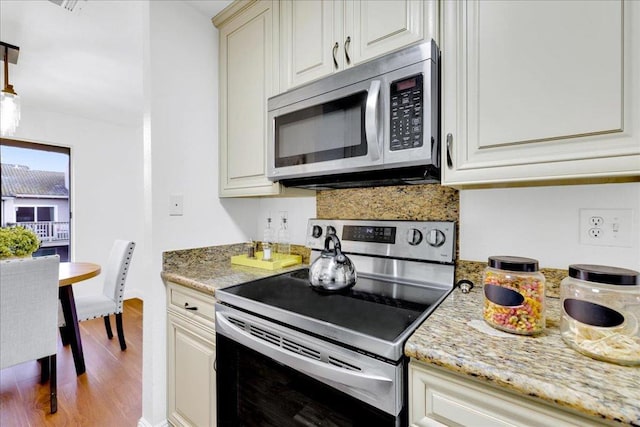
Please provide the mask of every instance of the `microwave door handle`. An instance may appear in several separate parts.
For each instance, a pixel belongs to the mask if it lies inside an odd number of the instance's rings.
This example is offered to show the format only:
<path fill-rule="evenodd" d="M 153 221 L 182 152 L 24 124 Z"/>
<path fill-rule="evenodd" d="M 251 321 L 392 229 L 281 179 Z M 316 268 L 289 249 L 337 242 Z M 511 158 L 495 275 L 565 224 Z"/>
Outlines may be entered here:
<path fill-rule="evenodd" d="M 380 143 L 378 139 L 378 108 L 381 83 L 378 79 L 371 82 L 367 96 L 365 114 L 365 133 L 371 160 L 379 160 L 381 155 L 380 151 Z"/>

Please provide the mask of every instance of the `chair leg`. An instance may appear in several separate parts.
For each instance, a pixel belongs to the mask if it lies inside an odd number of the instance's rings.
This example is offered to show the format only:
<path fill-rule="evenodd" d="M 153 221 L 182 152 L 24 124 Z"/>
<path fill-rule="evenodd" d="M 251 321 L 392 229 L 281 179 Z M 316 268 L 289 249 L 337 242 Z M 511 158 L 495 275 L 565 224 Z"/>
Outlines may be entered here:
<path fill-rule="evenodd" d="M 122 318 L 122 313 L 117 313 L 115 314 L 116 320 L 116 326 L 119 340 L 121 349 L 121 351 L 123 351 L 127 348 L 124 336 Z"/>
<path fill-rule="evenodd" d="M 105 316 L 103 316 L 103 317 L 108 338 L 108 339 L 112 339 L 113 337 L 110 320 L 110 316 L 108 315 Z"/>
<path fill-rule="evenodd" d="M 63 346 L 65 346 L 69 345 L 69 343 L 68 330 L 66 326 L 61 326 L 60 328 L 59 326 L 60 335 Z"/>
<path fill-rule="evenodd" d="M 50 374 L 50 413 L 53 414 L 57 412 L 57 355 L 53 354 L 48 358 Z"/>
<path fill-rule="evenodd" d="M 47 382 L 49 378 L 50 374 L 49 357 L 39 358 L 38 360 L 41 370 L 40 384 L 43 384 Z"/>

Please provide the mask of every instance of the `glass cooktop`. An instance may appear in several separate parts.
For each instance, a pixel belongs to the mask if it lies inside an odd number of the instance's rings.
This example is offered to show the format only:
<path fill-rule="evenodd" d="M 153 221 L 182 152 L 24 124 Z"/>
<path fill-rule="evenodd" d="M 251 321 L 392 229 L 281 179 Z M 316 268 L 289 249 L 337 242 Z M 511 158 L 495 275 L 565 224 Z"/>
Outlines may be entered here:
<path fill-rule="evenodd" d="M 308 284 L 308 268 L 253 281 L 219 290 L 215 294 L 221 301 L 261 315 L 260 308 L 262 304 L 352 331 L 386 341 L 393 342 L 420 317 L 447 294 L 448 290 L 383 280 L 359 276 L 356 285 L 349 290 L 338 293 L 326 293 L 315 290 Z M 286 314 L 279 319 L 278 310 L 269 310 L 268 317 L 287 324 L 290 319 Z M 237 297 L 228 302 L 225 293 Z M 244 305 L 247 301 L 260 303 Z"/>

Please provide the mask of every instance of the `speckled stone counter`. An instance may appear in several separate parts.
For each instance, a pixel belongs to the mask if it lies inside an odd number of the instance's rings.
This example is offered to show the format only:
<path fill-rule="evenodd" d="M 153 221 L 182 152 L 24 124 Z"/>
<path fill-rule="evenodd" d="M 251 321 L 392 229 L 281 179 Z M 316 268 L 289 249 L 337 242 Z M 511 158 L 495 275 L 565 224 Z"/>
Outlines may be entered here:
<path fill-rule="evenodd" d="M 553 404 L 585 414 L 613 421 L 640 426 L 640 368 L 620 366 L 591 359 L 567 347 L 561 339 L 559 330 L 560 304 L 558 298 L 547 298 L 547 327 L 545 333 L 537 337 L 520 336 L 501 332 L 487 326 L 482 318 L 482 288 L 476 285 L 469 294 L 464 294 L 457 288 L 413 335 L 405 345 L 405 354 L 425 363 L 441 366 L 457 373 L 476 378 L 510 391 L 538 398 Z"/>
<path fill-rule="evenodd" d="M 188 287 L 213 296 L 216 289 L 234 285 L 296 269 L 303 266 L 299 265 L 279 270 L 266 270 L 236 265 L 232 265 L 230 260 L 231 256 L 243 253 L 244 248 L 243 244 L 226 245 L 173 251 L 163 253 L 163 270 L 160 275 L 164 280 Z M 292 245 L 291 251 L 295 254 L 302 255 L 302 265 L 309 263 L 309 250 L 302 246 Z"/>

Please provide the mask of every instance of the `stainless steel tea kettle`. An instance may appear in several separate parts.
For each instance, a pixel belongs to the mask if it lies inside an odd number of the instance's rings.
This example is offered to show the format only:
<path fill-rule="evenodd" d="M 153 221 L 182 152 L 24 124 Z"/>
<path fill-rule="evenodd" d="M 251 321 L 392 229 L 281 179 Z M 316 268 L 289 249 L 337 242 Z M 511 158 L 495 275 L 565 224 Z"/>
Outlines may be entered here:
<path fill-rule="evenodd" d="M 320 256 L 312 264 L 309 269 L 309 283 L 315 289 L 326 292 L 333 292 L 348 289 L 355 285 L 357 277 L 355 267 L 349 258 L 342 253 L 340 241 L 338 237 L 334 234 L 329 234 L 325 240 L 325 247 Z M 329 249 L 331 241 L 333 244 L 333 250 Z"/>

